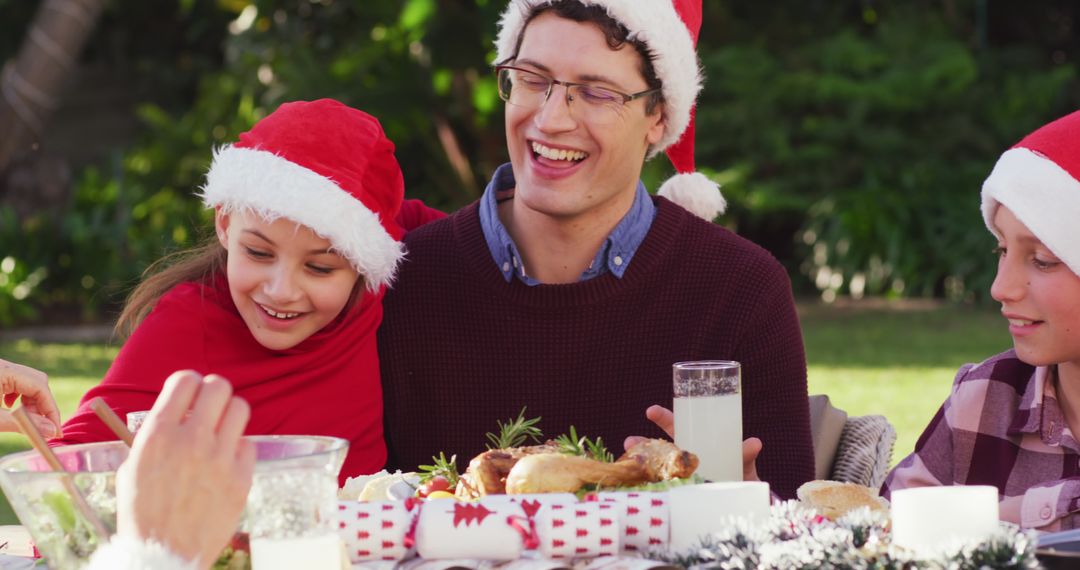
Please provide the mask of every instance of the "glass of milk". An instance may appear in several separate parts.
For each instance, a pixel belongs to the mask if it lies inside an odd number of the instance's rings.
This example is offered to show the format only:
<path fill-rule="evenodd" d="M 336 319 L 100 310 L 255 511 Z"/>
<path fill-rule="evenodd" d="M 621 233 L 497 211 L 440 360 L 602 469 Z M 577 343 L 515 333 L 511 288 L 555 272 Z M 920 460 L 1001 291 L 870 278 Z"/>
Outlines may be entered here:
<path fill-rule="evenodd" d="M 315 436 L 248 436 L 255 446 L 257 460 L 253 480 L 240 530 L 249 536 L 252 565 L 257 570 L 292 570 L 303 568 L 340 570 L 342 563 L 342 550 L 338 533 L 337 476 L 348 448 L 348 442 L 338 438 Z"/>
<path fill-rule="evenodd" d="M 697 473 L 708 481 L 741 481 L 743 477 L 742 444 L 741 367 L 737 361 L 693 361 L 674 363 L 673 368 L 675 431 L 674 444 L 697 455 L 700 461 Z"/>

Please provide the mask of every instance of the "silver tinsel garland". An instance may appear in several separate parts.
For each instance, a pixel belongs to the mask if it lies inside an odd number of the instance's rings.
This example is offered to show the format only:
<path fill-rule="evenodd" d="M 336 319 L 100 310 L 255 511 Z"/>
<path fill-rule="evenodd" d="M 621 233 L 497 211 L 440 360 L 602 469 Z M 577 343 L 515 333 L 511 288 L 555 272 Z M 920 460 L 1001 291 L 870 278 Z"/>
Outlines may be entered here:
<path fill-rule="evenodd" d="M 888 516 L 864 507 L 832 521 L 792 500 L 773 506 L 771 517 L 766 523 L 752 526 L 737 520 L 731 521 L 726 530 L 703 538 L 699 546 L 682 552 L 656 550 L 645 554 L 649 558 L 695 570 L 799 569 L 911 570 L 918 569 L 950 570 L 983 569 L 1034 569 L 1040 567 L 1035 555 L 1036 534 L 1006 523 L 1001 524 L 997 533 L 989 539 L 976 544 L 959 544 L 941 550 L 941 555 L 932 559 L 916 558 L 911 552 L 891 545 Z"/>

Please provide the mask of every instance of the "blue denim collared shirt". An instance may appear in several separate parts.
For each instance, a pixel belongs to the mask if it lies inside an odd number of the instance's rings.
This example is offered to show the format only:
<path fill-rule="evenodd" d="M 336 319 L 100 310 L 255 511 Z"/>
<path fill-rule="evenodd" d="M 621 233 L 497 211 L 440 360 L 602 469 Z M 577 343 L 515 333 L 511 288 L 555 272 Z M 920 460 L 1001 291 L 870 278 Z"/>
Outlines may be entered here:
<path fill-rule="evenodd" d="M 605 240 L 588 268 L 581 276 L 580 281 L 586 281 L 609 271 L 619 279 L 623 276 L 636 251 L 646 236 L 656 215 L 656 208 L 643 183 L 639 180 L 633 204 L 630 209 Z M 498 203 L 513 197 L 512 192 L 516 185 L 511 164 L 505 163 L 496 170 L 481 199 L 479 214 L 482 230 L 493 259 L 508 283 L 515 274 L 524 284 L 532 286 L 541 283 L 527 275 L 516 245 L 498 216 Z"/>

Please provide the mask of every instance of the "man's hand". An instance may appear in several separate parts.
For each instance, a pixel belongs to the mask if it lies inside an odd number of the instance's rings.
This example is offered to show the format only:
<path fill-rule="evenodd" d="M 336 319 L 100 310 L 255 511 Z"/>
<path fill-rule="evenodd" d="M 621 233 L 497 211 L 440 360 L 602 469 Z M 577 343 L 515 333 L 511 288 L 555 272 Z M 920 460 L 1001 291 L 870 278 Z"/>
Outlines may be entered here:
<path fill-rule="evenodd" d="M 674 415 L 672 411 L 660 405 L 653 405 L 646 409 L 646 417 L 664 431 L 669 437 L 674 438 L 675 425 L 674 424 Z"/>
<path fill-rule="evenodd" d="M 3 397 L 4 405 L 9 408 L 21 397 L 22 407 L 25 408 L 34 424 L 42 435 L 47 438 L 57 437 L 61 435 L 61 419 L 57 405 L 48 385 L 48 377 L 44 372 L 0 359 L 0 393 Z M 0 431 L 11 432 L 19 431 L 18 427 L 8 410 L 0 408 Z"/>
<path fill-rule="evenodd" d="M 742 445 L 743 465 L 743 473 L 744 481 L 760 481 L 756 469 L 756 459 L 760 452 L 763 445 L 760 439 L 755 437 L 750 437 L 743 441 Z M 646 417 L 658 426 L 670 437 L 674 440 L 674 413 L 661 405 L 652 405 L 646 411 Z M 628 449 L 646 438 L 639 436 L 629 436 L 624 442 L 624 448 Z"/>
<path fill-rule="evenodd" d="M 232 396 L 232 386 L 222 377 L 211 375 L 204 378 L 192 371 L 181 371 L 170 376 L 145 423 L 137 434 L 130 456 L 122 465 L 117 476 L 118 534 L 141 540 L 155 540 L 185 560 L 196 561 L 198 567 L 207 568 L 215 561 L 236 530 L 252 480 L 255 460 L 254 446 L 241 438 L 250 416 L 250 408 L 244 400 Z"/>
<path fill-rule="evenodd" d="M 760 439 L 755 437 L 751 437 L 744 440 L 742 444 L 743 466 L 743 473 L 744 481 L 760 481 L 756 469 L 756 459 L 762 449 L 763 445 Z"/>

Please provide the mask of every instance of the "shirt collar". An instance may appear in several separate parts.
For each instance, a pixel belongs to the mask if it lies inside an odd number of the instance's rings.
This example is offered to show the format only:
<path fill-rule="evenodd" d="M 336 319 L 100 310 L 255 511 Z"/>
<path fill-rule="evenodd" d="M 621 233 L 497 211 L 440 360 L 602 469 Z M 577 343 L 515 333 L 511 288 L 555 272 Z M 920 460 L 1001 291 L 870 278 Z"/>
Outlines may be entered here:
<path fill-rule="evenodd" d="M 511 166 L 508 162 L 497 169 L 486 187 L 479 206 L 479 214 L 482 230 L 491 255 L 499 270 L 508 283 L 516 272 L 516 268 L 521 266 L 520 257 L 515 244 L 499 218 L 497 208 L 499 203 L 512 198 L 515 181 Z"/>
<path fill-rule="evenodd" d="M 1067 424 L 1059 403 L 1054 385 L 1054 373 L 1052 367 L 1038 366 L 1035 371 L 1022 396 L 1018 414 L 1009 431 L 1015 434 L 1027 433 L 1039 435 L 1041 440 L 1048 445 L 1069 447 L 1074 450 L 1080 448 Z"/>
<path fill-rule="evenodd" d="M 516 245 L 498 216 L 498 205 L 502 202 L 513 198 L 513 191 L 516 185 L 511 163 L 507 163 L 500 166 L 495 172 L 486 188 L 479 207 L 479 215 L 483 233 L 493 260 L 508 283 L 515 275 L 524 283 L 531 286 L 541 283 L 527 275 Z M 580 280 L 585 281 L 610 271 L 615 277 L 622 278 L 638 248 L 646 236 L 656 215 L 656 208 L 643 183 L 639 181 L 631 208 L 611 232 L 600 248 L 590 266 L 582 275 Z"/>

